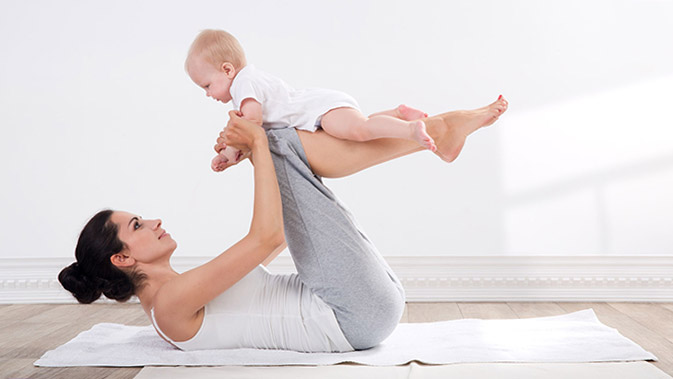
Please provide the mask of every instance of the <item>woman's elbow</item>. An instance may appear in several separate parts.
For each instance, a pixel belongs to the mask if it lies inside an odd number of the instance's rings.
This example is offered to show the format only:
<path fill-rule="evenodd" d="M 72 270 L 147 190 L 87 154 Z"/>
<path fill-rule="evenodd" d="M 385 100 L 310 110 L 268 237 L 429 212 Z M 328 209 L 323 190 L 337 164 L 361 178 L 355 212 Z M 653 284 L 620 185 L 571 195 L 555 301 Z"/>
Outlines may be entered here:
<path fill-rule="evenodd" d="M 283 230 L 281 229 L 268 237 L 269 243 L 271 243 L 274 248 L 274 249 L 281 245 L 285 242 L 285 238 Z"/>
<path fill-rule="evenodd" d="M 272 231 L 265 231 L 263 232 L 254 230 L 250 232 L 249 237 L 253 238 L 259 245 L 267 246 L 274 249 L 281 245 L 285 240 L 284 233 L 282 228 Z"/>

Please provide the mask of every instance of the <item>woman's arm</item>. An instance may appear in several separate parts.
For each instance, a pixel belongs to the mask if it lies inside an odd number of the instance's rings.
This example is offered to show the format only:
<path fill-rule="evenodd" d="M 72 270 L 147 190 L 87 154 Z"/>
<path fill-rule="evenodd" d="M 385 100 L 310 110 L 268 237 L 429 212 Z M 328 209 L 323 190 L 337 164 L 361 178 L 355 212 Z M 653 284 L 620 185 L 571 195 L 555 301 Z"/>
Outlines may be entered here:
<path fill-rule="evenodd" d="M 240 118 L 232 111 L 230 125 L 222 134 L 225 143 L 242 150 L 250 150 L 252 162 L 254 166 L 254 200 L 253 215 L 249 232 L 244 238 L 208 263 L 186 272 L 163 285 L 156 294 L 154 301 L 155 316 L 160 328 L 171 338 L 179 341 L 191 338 L 199 328 L 202 318 L 201 309 L 210 301 L 236 283 L 262 262 L 284 242 L 281 199 L 274 168 L 264 130 L 256 125 L 249 126 L 247 122 L 239 122 Z"/>
<path fill-rule="evenodd" d="M 276 248 L 262 263 L 264 266 L 268 266 L 281 252 L 287 248 L 287 244 L 285 240 L 283 240 L 283 243 Z"/>

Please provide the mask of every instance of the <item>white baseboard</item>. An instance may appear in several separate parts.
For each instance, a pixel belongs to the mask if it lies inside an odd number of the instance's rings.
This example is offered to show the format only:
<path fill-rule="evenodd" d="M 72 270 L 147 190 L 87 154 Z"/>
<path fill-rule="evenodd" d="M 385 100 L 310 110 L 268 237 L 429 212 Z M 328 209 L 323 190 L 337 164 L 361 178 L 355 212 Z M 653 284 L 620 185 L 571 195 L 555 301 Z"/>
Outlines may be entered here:
<path fill-rule="evenodd" d="M 423 257 L 387 257 L 386 259 L 406 288 L 407 302 L 470 301 L 608 301 L 673 302 L 673 256 L 611 256 L 607 257 L 585 256 L 554 257 L 550 256 L 518 256 L 442 257 L 427 256 Z M 57 281 L 58 272 L 65 266 L 71 263 L 72 259 L 0 259 L 0 304 L 23 303 L 73 303 L 74 299 Z M 208 258 L 175 257 L 172 261 L 175 269 L 180 272 L 205 262 Z M 290 256 L 280 256 L 269 267 L 272 272 L 281 273 L 295 272 Z"/>

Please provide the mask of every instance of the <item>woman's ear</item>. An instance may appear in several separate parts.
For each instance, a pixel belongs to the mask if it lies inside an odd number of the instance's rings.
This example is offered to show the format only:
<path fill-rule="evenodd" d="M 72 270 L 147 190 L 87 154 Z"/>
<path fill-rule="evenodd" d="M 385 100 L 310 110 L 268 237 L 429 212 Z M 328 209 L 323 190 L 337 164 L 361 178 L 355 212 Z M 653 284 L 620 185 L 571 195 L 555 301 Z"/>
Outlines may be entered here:
<path fill-rule="evenodd" d="M 134 265 L 135 265 L 135 259 L 131 257 L 121 253 L 113 254 L 110 258 L 111 263 L 115 266 L 121 268 L 126 267 L 130 267 Z"/>

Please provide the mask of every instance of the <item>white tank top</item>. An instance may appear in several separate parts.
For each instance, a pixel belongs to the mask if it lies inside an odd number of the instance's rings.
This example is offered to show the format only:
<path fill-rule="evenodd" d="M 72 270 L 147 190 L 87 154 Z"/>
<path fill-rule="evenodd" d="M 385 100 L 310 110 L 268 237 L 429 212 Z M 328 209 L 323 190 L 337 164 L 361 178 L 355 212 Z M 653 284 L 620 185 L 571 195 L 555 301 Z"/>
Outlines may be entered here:
<path fill-rule="evenodd" d="M 206 305 L 202 324 L 196 335 L 187 341 L 176 342 L 167 337 L 158 327 L 152 309 L 151 316 L 154 326 L 161 335 L 181 350 L 227 349 L 247 348 L 292 350 L 306 352 L 342 352 L 354 350 L 341 331 L 333 311 L 329 306 L 304 285 L 296 274 L 284 275 L 272 275 L 264 266 L 259 265 L 233 286 L 221 294 Z"/>

